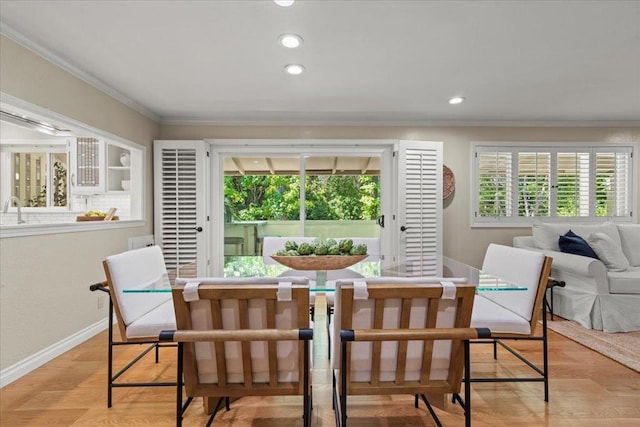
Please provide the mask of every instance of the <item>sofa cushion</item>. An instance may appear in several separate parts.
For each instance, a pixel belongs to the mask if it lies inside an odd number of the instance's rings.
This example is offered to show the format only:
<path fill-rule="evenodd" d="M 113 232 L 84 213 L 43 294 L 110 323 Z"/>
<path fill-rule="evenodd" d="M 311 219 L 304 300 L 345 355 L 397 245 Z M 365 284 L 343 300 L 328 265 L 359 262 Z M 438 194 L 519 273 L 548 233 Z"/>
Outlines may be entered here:
<path fill-rule="evenodd" d="M 561 251 L 567 253 L 595 258 L 597 259 L 597 255 L 589 245 L 582 237 L 577 235 L 570 230 L 564 235 L 559 237 L 559 246 Z"/>
<path fill-rule="evenodd" d="M 620 236 L 622 249 L 631 266 L 640 267 L 640 224 L 621 224 L 617 225 Z"/>
<path fill-rule="evenodd" d="M 612 271 L 607 274 L 609 283 L 610 293 L 613 294 L 640 294 L 640 267 L 631 267 L 623 272 L 616 272 Z"/>
<path fill-rule="evenodd" d="M 587 236 L 592 233 L 599 232 L 606 234 L 615 242 L 620 246 L 620 237 L 617 226 L 611 222 L 607 222 L 600 224 L 592 224 L 546 223 L 535 221 L 532 227 L 532 233 L 537 248 L 547 250 L 560 251 L 558 241 L 560 236 L 566 234 L 570 229 L 576 234 L 580 236 Z"/>
<path fill-rule="evenodd" d="M 610 237 L 603 233 L 598 232 L 589 234 L 587 241 L 601 260 L 610 271 L 626 271 L 630 266 L 620 246 Z"/>

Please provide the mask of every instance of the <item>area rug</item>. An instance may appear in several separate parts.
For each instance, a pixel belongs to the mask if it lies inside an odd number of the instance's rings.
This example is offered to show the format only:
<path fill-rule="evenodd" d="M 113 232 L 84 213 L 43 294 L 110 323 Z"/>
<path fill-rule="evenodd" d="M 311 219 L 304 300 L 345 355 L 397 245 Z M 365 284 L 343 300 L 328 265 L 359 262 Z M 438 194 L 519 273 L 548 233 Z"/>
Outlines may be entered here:
<path fill-rule="evenodd" d="M 572 321 L 548 321 L 548 328 L 574 341 L 598 352 L 640 373 L 640 331 L 624 333 L 608 333 L 596 330 L 587 329 Z"/>

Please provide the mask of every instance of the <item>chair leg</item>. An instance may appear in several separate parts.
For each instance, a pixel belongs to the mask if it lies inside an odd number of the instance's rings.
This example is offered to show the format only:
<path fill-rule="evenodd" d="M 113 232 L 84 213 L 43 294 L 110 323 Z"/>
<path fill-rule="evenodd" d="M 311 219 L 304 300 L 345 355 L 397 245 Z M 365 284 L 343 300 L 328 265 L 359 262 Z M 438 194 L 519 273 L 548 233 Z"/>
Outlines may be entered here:
<path fill-rule="evenodd" d="M 182 376 L 183 356 L 183 343 L 179 341 L 178 345 L 177 356 L 177 370 L 176 393 L 176 426 L 181 427 L 182 423 L 183 410 L 182 401 L 182 396 L 183 380 Z"/>
<path fill-rule="evenodd" d="M 470 376 L 469 374 L 470 370 L 470 347 L 469 340 L 464 340 L 464 365 L 465 377 L 464 381 L 465 393 L 464 407 L 465 417 L 465 427 L 471 427 L 471 399 Z"/>
<path fill-rule="evenodd" d="M 108 357 L 107 388 L 108 388 L 107 392 L 108 408 L 112 408 L 113 374 L 113 303 L 109 294 L 109 298 L 108 335 Z"/>
<path fill-rule="evenodd" d="M 333 309 L 328 304 L 327 307 L 327 313 L 326 311 L 327 324 L 328 350 L 328 359 L 331 360 L 331 345 L 330 332 L 331 316 L 333 313 Z"/>
<path fill-rule="evenodd" d="M 442 427 L 442 424 L 439 419 L 428 400 L 424 394 L 419 395 L 425 404 L 432 418 L 436 424 L 437 427 Z"/>
<path fill-rule="evenodd" d="M 543 322 L 543 335 L 542 339 L 543 343 L 543 366 L 544 388 L 544 401 L 547 402 L 549 401 L 548 370 L 548 344 L 547 329 L 546 308 L 543 303 Z"/>

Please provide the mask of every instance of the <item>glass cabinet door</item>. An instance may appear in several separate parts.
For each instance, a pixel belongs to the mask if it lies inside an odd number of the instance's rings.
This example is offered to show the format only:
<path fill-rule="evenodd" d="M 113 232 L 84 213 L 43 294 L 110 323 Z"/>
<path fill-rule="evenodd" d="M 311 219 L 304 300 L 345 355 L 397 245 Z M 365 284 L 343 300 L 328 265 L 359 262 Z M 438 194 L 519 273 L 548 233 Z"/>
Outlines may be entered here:
<path fill-rule="evenodd" d="M 99 139 L 92 137 L 79 137 L 70 141 L 71 165 L 71 188 L 73 193 L 78 194 L 93 194 L 100 193 L 105 191 L 104 151 L 105 143 Z"/>

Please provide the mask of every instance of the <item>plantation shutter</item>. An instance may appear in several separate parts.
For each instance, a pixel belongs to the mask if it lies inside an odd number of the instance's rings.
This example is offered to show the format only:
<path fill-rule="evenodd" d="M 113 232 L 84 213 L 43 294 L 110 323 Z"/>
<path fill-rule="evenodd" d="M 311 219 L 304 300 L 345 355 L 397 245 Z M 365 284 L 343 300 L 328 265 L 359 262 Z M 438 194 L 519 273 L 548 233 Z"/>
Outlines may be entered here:
<path fill-rule="evenodd" d="M 193 277 L 206 275 L 207 254 L 205 252 L 205 240 L 207 224 L 205 209 L 205 193 L 206 149 L 203 141 L 154 141 L 154 171 L 155 201 L 154 205 L 155 241 L 162 249 L 167 269 L 172 277 L 173 273 L 179 277 Z"/>
<path fill-rule="evenodd" d="M 398 145 L 398 199 L 397 206 L 398 218 L 399 254 L 409 262 L 413 260 L 421 260 L 442 254 L 442 186 L 443 182 L 442 143 L 438 142 L 416 141 L 400 141 Z M 420 273 L 436 273 L 419 268 Z"/>
<path fill-rule="evenodd" d="M 615 150 L 600 152 L 599 150 L 595 155 L 595 167 L 597 179 L 595 185 L 596 211 L 594 216 L 621 217 L 626 217 L 631 216 L 632 184 L 632 164 L 631 149 L 621 147 Z"/>
<path fill-rule="evenodd" d="M 479 151 L 476 156 L 478 176 L 477 183 L 478 187 L 477 191 L 480 209 L 475 213 L 476 217 L 491 217 L 510 216 L 513 209 L 513 196 L 514 192 L 512 175 L 513 165 L 513 157 L 510 151 Z"/>
<path fill-rule="evenodd" d="M 523 217 L 544 217 L 549 216 L 549 212 L 551 171 L 551 153 L 542 151 L 543 152 L 520 152 L 517 156 L 518 162 L 517 167 L 518 173 L 517 186 L 512 192 L 515 197 L 513 204 L 518 207 L 517 215 Z"/>

